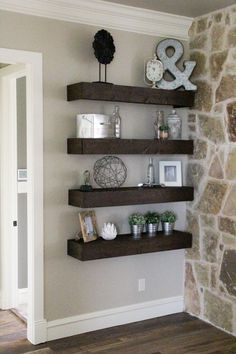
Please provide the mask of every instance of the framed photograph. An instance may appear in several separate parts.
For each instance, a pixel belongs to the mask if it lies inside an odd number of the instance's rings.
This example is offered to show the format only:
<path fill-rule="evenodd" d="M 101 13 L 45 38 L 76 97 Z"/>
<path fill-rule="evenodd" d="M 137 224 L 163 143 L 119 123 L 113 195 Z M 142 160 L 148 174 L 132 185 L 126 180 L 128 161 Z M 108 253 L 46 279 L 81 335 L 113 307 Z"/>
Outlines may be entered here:
<path fill-rule="evenodd" d="M 81 231 L 84 242 L 89 242 L 97 239 L 98 235 L 97 229 L 97 225 L 95 213 L 92 209 L 91 211 L 84 211 L 79 213 L 79 218 L 81 227 Z"/>
<path fill-rule="evenodd" d="M 160 161 L 159 164 L 159 182 L 160 184 L 164 184 L 166 186 L 182 186 L 182 174 L 181 161 Z"/>

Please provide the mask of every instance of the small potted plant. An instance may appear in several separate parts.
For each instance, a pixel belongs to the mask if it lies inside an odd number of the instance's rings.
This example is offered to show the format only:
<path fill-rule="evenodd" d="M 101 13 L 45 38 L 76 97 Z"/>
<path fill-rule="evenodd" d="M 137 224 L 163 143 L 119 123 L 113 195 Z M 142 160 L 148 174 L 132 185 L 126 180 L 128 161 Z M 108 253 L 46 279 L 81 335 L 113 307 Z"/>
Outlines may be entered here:
<path fill-rule="evenodd" d="M 159 127 L 160 133 L 160 139 L 164 140 L 168 139 L 169 133 L 169 128 L 167 124 L 164 124 Z"/>
<path fill-rule="evenodd" d="M 135 238 L 139 238 L 141 235 L 143 231 L 144 226 L 146 222 L 145 216 L 139 213 L 133 213 L 133 214 L 129 216 L 129 223 L 131 228 L 131 232 L 132 234 Z"/>
<path fill-rule="evenodd" d="M 175 213 L 171 211 L 165 211 L 165 212 L 161 214 L 160 218 L 162 223 L 162 228 L 165 235 L 169 235 L 173 233 L 174 226 L 175 222 L 177 219 L 177 217 Z"/>
<path fill-rule="evenodd" d="M 154 212 L 147 212 L 147 214 L 145 215 L 147 227 L 147 231 L 149 235 L 155 235 L 158 230 L 159 222 L 160 217 L 158 213 Z"/>

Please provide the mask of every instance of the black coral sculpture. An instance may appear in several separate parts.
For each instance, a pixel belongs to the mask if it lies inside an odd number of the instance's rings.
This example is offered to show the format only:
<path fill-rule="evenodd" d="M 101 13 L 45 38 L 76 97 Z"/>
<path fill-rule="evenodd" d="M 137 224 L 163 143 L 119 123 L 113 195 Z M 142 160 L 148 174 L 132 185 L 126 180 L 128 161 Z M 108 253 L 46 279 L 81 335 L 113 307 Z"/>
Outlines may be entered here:
<path fill-rule="evenodd" d="M 100 30 L 95 34 L 93 44 L 94 54 L 97 59 L 99 63 L 99 82 L 101 82 L 101 64 L 105 65 L 105 82 L 107 82 L 107 64 L 110 64 L 114 57 L 115 49 L 114 41 L 113 38 L 110 33 L 103 29 L 101 30 Z"/>

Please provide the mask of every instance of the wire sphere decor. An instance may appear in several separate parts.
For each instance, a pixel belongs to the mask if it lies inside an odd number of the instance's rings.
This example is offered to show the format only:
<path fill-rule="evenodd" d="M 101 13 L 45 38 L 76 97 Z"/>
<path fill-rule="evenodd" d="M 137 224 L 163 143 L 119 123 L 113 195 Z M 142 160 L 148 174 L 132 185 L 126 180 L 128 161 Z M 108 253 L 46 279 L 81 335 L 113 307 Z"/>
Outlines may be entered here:
<path fill-rule="evenodd" d="M 127 169 L 125 165 L 121 159 L 117 157 L 113 156 L 105 156 L 95 162 L 93 170 L 93 176 L 96 183 L 102 188 L 116 188 L 121 186 L 125 181 L 127 177 Z"/>

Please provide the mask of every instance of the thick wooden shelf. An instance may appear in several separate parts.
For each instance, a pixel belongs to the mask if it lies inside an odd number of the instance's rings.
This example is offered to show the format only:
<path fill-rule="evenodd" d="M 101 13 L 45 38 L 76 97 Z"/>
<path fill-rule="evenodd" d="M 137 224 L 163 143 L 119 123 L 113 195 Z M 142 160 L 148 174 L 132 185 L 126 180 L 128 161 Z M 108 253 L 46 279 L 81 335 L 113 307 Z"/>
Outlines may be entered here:
<path fill-rule="evenodd" d="M 117 85 L 100 83 L 93 83 L 82 82 L 73 84 L 67 86 L 67 100 L 70 101 L 81 99 L 92 100 L 109 101 L 120 102 L 139 103 L 144 104 L 167 105 L 171 105 L 177 107 L 192 107 L 194 103 L 194 99 L 195 93 L 192 91 L 178 91 L 158 89 L 154 89 L 146 87 L 137 87 Z"/>
<path fill-rule="evenodd" d="M 150 154 L 193 154 L 193 140 L 163 140 L 165 141 L 154 139 L 92 139 L 72 138 L 67 139 L 67 150 L 68 154 Z"/>
<path fill-rule="evenodd" d="M 178 231 L 174 231 L 172 235 L 165 236 L 161 231 L 155 237 L 151 237 L 144 233 L 140 239 L 134 239 L 130 234 L 118 235 L 117 238 L 111 241 L 106 241 L 101 238 L 91 242 L 85 243 L 82 241 L 68 240 L 68 247 L 67 254 L 84 262 L 85 261 L 98 259 L 116 257 L 149 253 L 187 248 L 191 248 L 192 244 L 192 235 L 189 233 Z"/>
<path fill-rule="evenodd" d="M 193 187 L 157 187 L 153 188 L 131 187 L 122 187 L 124 188 L 104 189 L 94 189 L 91 191 L 83 191 L 76 189 L 69 190 L 69 205 L 85 208 L 103 207 L 112 206 L 134 205 L 143 204 L 165 203 L 168 202 L 191 201 L 193 200 L 194 194 Z"/>

